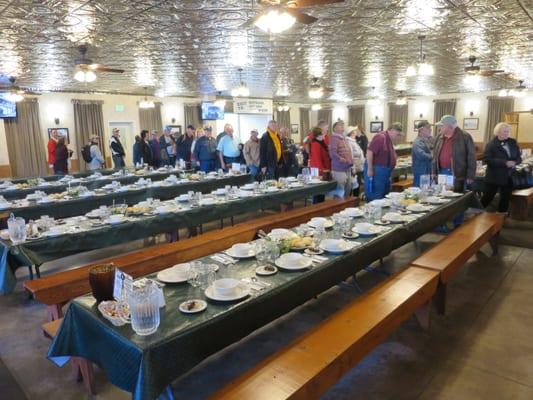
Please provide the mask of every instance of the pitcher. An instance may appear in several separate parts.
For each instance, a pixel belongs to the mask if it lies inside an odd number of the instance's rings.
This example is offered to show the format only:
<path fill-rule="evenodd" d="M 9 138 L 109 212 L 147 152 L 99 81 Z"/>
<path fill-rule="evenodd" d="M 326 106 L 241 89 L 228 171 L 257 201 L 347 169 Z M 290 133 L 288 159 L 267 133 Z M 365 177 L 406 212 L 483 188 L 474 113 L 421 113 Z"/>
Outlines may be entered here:
<path fill-rule="evenodd" d="M 141 287 L 133 287 L 131 294 L 129 295 L 128 302 L 130 308 L 132 329 L 136 332 L 135 333 L 142 336 L 149 335 L 157 331 L 160 321 L 159 297 L 158 294 L 157 286 L 151 282 Z"/>

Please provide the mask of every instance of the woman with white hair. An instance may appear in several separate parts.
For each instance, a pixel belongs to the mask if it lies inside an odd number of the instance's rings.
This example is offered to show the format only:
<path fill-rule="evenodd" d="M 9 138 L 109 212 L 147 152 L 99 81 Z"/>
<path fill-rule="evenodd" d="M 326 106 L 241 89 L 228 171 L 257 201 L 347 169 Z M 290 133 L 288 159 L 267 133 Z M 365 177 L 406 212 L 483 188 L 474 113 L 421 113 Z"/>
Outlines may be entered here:
<path fill-rule="evenodd" d="M 484 161 L 487 165 L 485 177 L 485 190 L 481 202 L 483 207 L 487 207 L 492 201 L 499 190 L 500 198 L 498 209 L 499 212 L 508 212 L 509 202 L 513 187 L 511 178 L 511 174 L 516 165 L 521 162 L 521 152 L 515 139 L 509 137 L 511 130 L 511 125 L 501 122 L 494 127 L 494 138 L 486 145 L 484 155 Z"/>
<path fill-rule="evenodd" d="M 352 152 L 353 161 L 352 172 L 352 176 L 358 178 L 352 180 L 353 193 L 354 197 L 359 195 L 359 189 L 362 182 L 365 157 L 363 151 L 357 142 L 357 134 L 360 132 L 357 127 L 353 126 L 349 126 L 346 131 L 346 140 Z"/>

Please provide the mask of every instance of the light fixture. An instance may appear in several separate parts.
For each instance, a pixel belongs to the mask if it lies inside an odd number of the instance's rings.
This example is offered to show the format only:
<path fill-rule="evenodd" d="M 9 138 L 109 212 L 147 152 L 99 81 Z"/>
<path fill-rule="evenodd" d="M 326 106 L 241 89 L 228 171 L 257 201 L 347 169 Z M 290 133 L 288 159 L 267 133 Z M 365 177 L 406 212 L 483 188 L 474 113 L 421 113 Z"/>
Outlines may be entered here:
<path fill-rule="evenodd" d="M 219 108 L 224 109 L 226 105 L 226 101 L 222 96 L 222 92 L 218 90 L 218 94 L 215 101 L 214 100 L 214 105 Z"/>
<path fill-rule="evenodd" d="M 501 97 L 510 97 L 521 98 L 525 97 L 527 93 L 526 94 L 527 89 L 523 84 L 524 80 L 519 80 L 519 84 L 515 89 L 511 89 L 507 90 L 506 89 L 502 89 L 498 92 L 498 96 Z"/>
<path fill-rule="evenodd" d="M 290 108 L 289 105 L 288 105 L 284 103 L 280 103 L 277 107 L 278 112 L 289 111 Z"/>
<path fill-rule="evenodd" d="M 11 102 L 19 102 L 23 100 L 24 98 L 25 97 L 21 94 L 17 92 L 10 92 L 5 95 L 6 99 Z"/>
<path fill-rule="evenodd" d="M 80 82 L 90 83 L 96 80 L 96 75 L 93 71 L 82 69 L 76 72 L 74 76 L 74 79 Z"/>
<path fill-rule="evenodd" d="M 408 104 L 407 103 L 408 98 L 404 95 L 404 91 L 402 90 L 400 90 L 397 98 L 395 104 L 400 106 Z"/>
<path fill-rule="evenodd" d="M 434 75 L 434 71 L 433 66 L 425 61 L 426 56 L 423 52 L 423 41 L 426 37 L 423 35 L 419 35 L 418 38 L 420 41 L 420 50 L 418 63 L 415 65 L 409 65 L 406 71 L 406 77 L 421 76 L 430 76 Z"/>
<path fill-rule="evenodd" d="M 60 124 L 60 119 L 56 117 L 54 120 L 55 124 L 58 125 Z"/>
<path fill-rule="evenodd" d="M 322 88 L 318 87 L 319 88 L 310 88 L 308 92 L 309 97 L 312 99 L 318 99 L 322 97 L 323 96 L 323 92 Z"/>
<path fill-rule="evenodd" d="M 285 10 L 281 8 L 276 8 L 271 9 L 260 16 L 254 23 L 255 26 L 267 33 L 280 33 L 289 29 L 294 25 L 296 19 Z"/>
<path fill-rule="evenodd" d="M 250 95 L 250 91 L 247 86 L 242 80 L 242 73 L 243 69 L 239 67 L 238 72 L 239 70 L 239 82 L 240 80 L 239 86 L 236 87 L 232 89 L 231 94 L 234 97 L 247 97 Z"/>
<path fill-rule="evenodd" d="M 144 109 L 156 108 L 155 107 L 155 103 L 147 98 L 147 87 L 145 87 L 145 96 L 143 100 L 139 102 L 139 108 Z"/>
<path fill-rule="evenodd" d="M 314 104 L 311 106 L 311 110 L 316 111 L 323 109 L 321 108 L 323 107 L 319 104 Z"/>

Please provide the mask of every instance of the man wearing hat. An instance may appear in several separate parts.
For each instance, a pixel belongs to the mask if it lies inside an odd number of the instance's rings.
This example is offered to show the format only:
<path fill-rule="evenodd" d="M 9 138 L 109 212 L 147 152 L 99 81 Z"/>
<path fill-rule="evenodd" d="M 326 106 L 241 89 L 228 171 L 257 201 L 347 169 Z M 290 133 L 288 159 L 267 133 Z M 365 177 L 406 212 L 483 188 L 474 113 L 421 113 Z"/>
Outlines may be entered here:
<path fill-rule="evenodd" d="M 397 156 L 393 144 L 393 139 L 401 135 L 403 127 L 399 121 L 391 124 L 387 130 L 376 134 L 373 138 L 367 149 L 367 157 L 364 169 L 366 201 L 370 201 L 383 198 L 390 192 L 391 180 L 391 174 L 396 165 Z"/>
<path fill-rule="evenodd" d="M 422 120 L 417 123 L 416 128 L 418 132 L 418 135 L 413 142 L 412 151 L 412 168 L 414 179 L 413 186 L 420 187 L 420 177 L 423 175 L 431 175 L 432 171 L 432 164 L 433 156 L 429 141 L 431 136 L 431 124 L 426 120 Z"/>
<path fill-rule="evenodd" d="M 216 158 L 217 156 L 216 151 L 217 147 L 216 140 L 212 135 L 212 129 L 210 126 L 206 126 L 204 129 L 205 134 L 197 139 L 194 148 L 194 159 L 198 161 L 200 165 L 200 170 L 206 172 L 216 171 Z"/>
<path fill-rule="evenodd" d="M 474 141 L 469 133 L 462 130 L 458 127 L 456 118 L 451 115 L 444 115 L 436 125 L 441 128 L 435 142 L 433 166 L 433 170 L 434 174 L 439 174 L 450 175 L 454 177 L 454 191 L 459 192 L 463 192 L 466 186 L 471 184 L 475 178 L 476 166 L 476 158 Z"/>
<path fill-rule="evenodd" d="M 260 157 L 260 143 L 258 137 L 259 134 L 257 129 L 253 128 L 250 132 L 250 139 L 244 144 L 243 153 L 247 166 L 250 170 L 250 174 L 255 178 L 259 173 Z"/>

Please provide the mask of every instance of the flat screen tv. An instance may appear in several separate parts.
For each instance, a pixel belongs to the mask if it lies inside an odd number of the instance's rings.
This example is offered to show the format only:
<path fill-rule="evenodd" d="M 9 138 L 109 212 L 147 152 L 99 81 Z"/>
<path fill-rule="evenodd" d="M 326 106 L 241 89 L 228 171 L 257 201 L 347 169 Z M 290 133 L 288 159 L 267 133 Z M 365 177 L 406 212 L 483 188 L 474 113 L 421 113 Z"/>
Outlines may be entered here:
<path fill-rule="evenodd" d="M 0 118 L 12 118 L 16 117 L 17 113 L 16 112 L 16 103 L 8 100 L 6 97 L 7 97 L 7 93 L 0 93 Z"/>
<path fill-rule="evenodd" d="M 219 107 L 213 102 L 202 102 L 201 108 L 202 112 L 202 120 L 223 120 L 224 118 L 224 109 L 220 107 Z"/>

